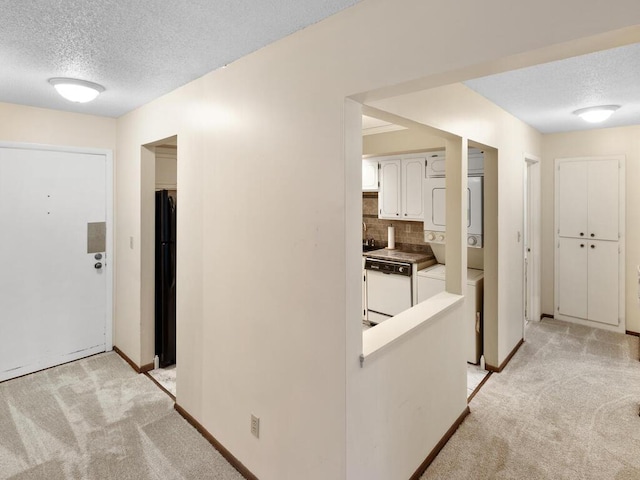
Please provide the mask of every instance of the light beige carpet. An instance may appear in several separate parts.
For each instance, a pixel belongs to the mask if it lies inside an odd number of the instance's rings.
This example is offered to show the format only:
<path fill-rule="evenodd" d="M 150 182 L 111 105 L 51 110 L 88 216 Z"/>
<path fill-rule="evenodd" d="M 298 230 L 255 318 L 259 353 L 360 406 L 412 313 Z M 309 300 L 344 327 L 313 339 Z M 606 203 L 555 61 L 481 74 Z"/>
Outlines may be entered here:
<path fill-rule="evenodd" d="M 172 400 L 144 375 L 137 375 L 116 353 L 105 353 L 0 384 L 0 479 L 24 480 L 101 479 L 135 480 L 158 479 L 190 480 L 194 479 L 239 480 L 243 478 L 207 441 L 174 410 Z"/>
<path fill-rule="evenodd" d="M 546 319 L 529 325 L 526 332 L 526 341 L 502 373 L 492 375 L 470 403 L 471 413 L 420 479 L 472 480 L 491 479 L 640 480 L 640 363 L 638 359 L 638 338 Z"/>

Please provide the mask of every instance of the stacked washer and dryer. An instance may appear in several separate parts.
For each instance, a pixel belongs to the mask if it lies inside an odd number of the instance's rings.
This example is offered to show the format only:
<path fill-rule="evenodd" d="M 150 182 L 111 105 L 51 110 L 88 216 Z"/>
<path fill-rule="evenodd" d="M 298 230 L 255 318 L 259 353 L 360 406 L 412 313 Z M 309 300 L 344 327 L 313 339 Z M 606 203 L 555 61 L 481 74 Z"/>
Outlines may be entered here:
<path fill-rule="evenodd" d="M 427 177 L 424 184 L 424 203 L 425 207 L 424 216 L 424 234 L 425 242 L 439 244 L 446 244 L 446 203 L 445 184 L 446 180 L 445 159 L 445 151 L 432 153 L 427 160 Z M 467 222 L 467 242 L 469 247 L 482 248 L 483 244 L 483 195 L 484 173 L 484 153 L 477 148 L 470 148 L 468 153 L 467 208 L 468 215 Z"/>
<path fill-rule="evenodd" d="M 425 182 L 425 207 L 424 240 L 431 245 L 439 264 L 417 271 L 417 285 L 418 303 L 445 290 L 444 247 L 446 240 L 445 152 L 434 152 L 427 160 L 427 178 Z M 482 320 L 483 308 L 484 270 L 469 268 L 467 272 L 467 299 L 465 308 L 464 337 L 465 350 L 468 363 L 479 364 L 482 353 L 483 324 Z M 467 245 L 471 248 L 483 248 L 483 202 L 484 154 L 480 149 L 470 148 L 468 153 L 467 210 Z"/>

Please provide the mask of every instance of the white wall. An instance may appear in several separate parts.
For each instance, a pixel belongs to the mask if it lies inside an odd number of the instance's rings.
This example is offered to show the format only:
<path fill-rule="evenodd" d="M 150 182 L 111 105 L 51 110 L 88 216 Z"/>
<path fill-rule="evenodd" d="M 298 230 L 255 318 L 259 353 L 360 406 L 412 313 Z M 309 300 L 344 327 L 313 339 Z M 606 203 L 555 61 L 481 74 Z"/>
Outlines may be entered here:
<path fill-rule="evenodd" d="M 542 311 L 550 315 L 554 314 L 554 223 L 554 162 L 555 158 L 589 156 L 622 155 L 626 157 L 625 167 L 626 171 L 626 279 L 625 283 L 626 329 L 635 332 L 640 332 L 640 309 L 638 305 L 637 268 L 640 263 L 640 190 L 638 186 L 640 182 L 640 125 L 620 128 L 598 129 L 548 135 L 543 135 L 542 189 Z"/>
<path fill-rule="evenodd" d="M 372 416 L 349 442 L 345 439 L 347 386 L 354 381 L 352 368 L 362 350 L 361 335 L 346 334 L 347 325 L 357 330 L 360 253 L 345 246 L 359 241 L 361 210 L 346 207 L 346 197 L 360 192 L 359 178 L 345 176 L 344 97 L 427 76 L 435 83 L 461 78 L 453 70 L 509 64 L 500 59 L 640 22 L 640 5 L 630 0 L 593 6 L 585 12 L 582 0 L 523 2 L 506 10 L 500 0 L 476 1 L 366 0 L 356 6 L 203 77 L 131 113 L 118 120 L 118 282 L 117 343 L 135 361 L 145 361 L 141 344 L 145 326 L 140 325 L 141 298 L 140 243 L 129 249 L 129 236 L 140 239 L 141 145 L 174 135 L 178 135 L 178 181 L 181 191 L 181 213 L 178 223 L 178 361 L 180 368 L 177 400 L 260 479 L 335 479 L 356 479 L 369 468 L 357 454 L 359 441 L 375 433 L 379 419 Z M 518 247 L 512 237 L 520 226 L 521 201 L 512 203 L 508 179 L 521 179 L 522 168 L 505 159 L 499 195 L 506 202 L 500 214 L 501 259 L 511 260 Z M 383 469 L 395 476 L 416 468 L 412 459 L 381 460 Z M 472 133 L 499 138 L 492 130 L 513 126 L 475 119 Z M 521 296 L 503 297 L 500 315 L 519 311 Z M 380 376 L 375 390 L 386 405 L 394 387 Z M 250 413 L 261 417 L 261 439 L 252 438 L 249 430 Z M 380 448 L 408 446 L 412 440 L 395 434 Z M 507 323 L 503 351 L 510 349 L 516 335 Z M 398 354 L 404 364 L 420 358 L 413 349 Z M 550 59 L 573 53 L 572 49 L 547 50 Z M 446 125 L 456 132 L 458 123 L 452 117 Z M 509 271 L 503 261 L 505 288 Z M 227 241 L 232 228 L 235 242 Z"/>
<path fill-rule="evenodd" d="M 6 141 L 81 147 L 110 149 L 114 151 L 116 143 L 116 120 L 112 118 L 94 116 L 5 103 L 0 103 L 0 141 Z"/>
<path fill-rule="evenodd" d="M 457 308 L 430 319 L 410 334 L 389 346 L 376 357 L 365 361 L 363 368 L 354 369 L 348 388 L 350 398 L 359 399 L 348 408 L 347 435 L 353 444 L 347 474 L 348 479 L 386 480 L 410 478 L 438 442 L 467 407 L 466 372 L 465 353 L 459 340 L 463 325 L 463 302 Z"/>

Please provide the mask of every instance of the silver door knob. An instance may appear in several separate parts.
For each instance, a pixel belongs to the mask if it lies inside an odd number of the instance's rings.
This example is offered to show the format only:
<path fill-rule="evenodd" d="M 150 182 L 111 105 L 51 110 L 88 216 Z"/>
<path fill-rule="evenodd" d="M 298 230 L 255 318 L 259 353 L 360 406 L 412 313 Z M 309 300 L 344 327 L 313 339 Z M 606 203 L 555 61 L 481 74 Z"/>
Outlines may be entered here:
<path fill-rule="evenodd" d="M 97 262 L 94 264 L 94 268 L 96 269 L 100 269 L 102 268 L 102 264 L 101 262 Z"/>

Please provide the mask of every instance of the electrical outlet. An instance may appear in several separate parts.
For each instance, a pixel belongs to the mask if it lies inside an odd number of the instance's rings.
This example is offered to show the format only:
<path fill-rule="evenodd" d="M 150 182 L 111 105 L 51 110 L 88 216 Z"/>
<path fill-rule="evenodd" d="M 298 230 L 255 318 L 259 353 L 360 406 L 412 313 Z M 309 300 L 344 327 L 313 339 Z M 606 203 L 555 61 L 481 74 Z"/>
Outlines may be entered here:
<path fill-rule="evenodd" d="M 256 415 L 251 414 L 251 433 L 257 438 L 259 438 L 259 433 L 260 421 L 259 417 L 254 416 Z"/>

